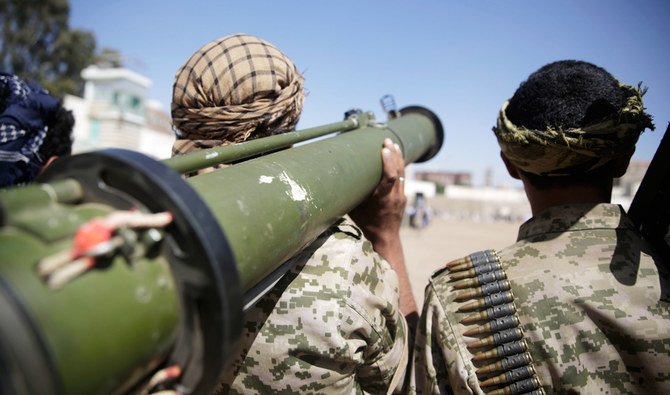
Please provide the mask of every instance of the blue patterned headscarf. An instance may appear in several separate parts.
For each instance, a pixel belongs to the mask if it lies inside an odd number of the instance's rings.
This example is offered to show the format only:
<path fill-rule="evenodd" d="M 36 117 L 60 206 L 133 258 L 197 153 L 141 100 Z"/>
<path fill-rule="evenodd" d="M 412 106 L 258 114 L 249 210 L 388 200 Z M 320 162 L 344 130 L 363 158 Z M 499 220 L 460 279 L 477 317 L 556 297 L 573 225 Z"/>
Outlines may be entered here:
<path fill-rule="evenodd" d="M 32 182 L 42 167 L 45 158 L 40 158 L 39 151 L 48 130 L 47 121 L 57 109 L 60 102 L 37 84 L 25 82 L 14 75 L 0 72 L 0 90 L 5 91 L 6 97 L 1 105 L 2 111 L 0 115 L 0 188 Z"/>

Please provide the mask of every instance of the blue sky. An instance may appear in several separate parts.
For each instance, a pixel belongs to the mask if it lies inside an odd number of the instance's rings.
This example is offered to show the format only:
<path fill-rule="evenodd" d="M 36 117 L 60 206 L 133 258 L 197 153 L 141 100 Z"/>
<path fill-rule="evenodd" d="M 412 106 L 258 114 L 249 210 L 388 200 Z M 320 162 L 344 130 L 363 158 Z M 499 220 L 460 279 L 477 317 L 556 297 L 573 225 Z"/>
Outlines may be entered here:
<path fill-rule="evenodd" d="M 130 59 L 128 66 L 153 80 L 150 97 L 159 100 L 168 110 L 174 73 L 198 48 L 210 41 L 229 34 L 242 32 L 256 35 L 271 42 L 292 58 L 304 75 L 308 94 L 298 129 L 339 121 L 346 110 L 353 108 L 374 111 L 379 119 L 384 119 L 379 103 L 381 95 L 393 94 L 399 107 L 421 105 L 434 111 L 442 121 L 445 131 L 445 143 L 436 158 L 415 167 L 426 170 L 472 171 L 475 184 L 483 183 L 485 169 L 492 169 L 497 184 L 517 185 L 506 173 L 499 159 L 499 150 L 491 130 L 500 106 L 529 74 L 545 64 L 559 59 L 576 59 L 589 61 L 604 67 L 623 82 L 633 84 L 641 82 L 650 88 L 644 100 L 648 112 L 654 116 L 657 131 L 642 134 L 634 159 L 650 161 L 670 120 L 670 0 L 554 0 L 490 0 L 468 1 L 443 0 L 387 1 L 235 1 L 118 0 L 114 1 L 71 0 L 70 27 L 93 31 L 99 48 L 108 47 L 119 50 Z"/>

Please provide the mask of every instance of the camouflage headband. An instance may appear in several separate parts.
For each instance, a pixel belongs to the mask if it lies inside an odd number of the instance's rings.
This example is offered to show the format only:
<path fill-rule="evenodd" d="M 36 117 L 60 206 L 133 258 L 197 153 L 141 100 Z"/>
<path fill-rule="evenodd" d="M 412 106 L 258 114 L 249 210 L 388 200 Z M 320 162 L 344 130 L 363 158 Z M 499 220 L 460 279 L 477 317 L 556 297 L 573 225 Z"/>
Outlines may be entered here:
<path fill-rule="evenodd" d="M 544 131 L 528 129 L 514 125 L 506 116 L 506 111 L 509 101 L 504 103 L 498 115 L 497 124 L 493 129 L 503 153 L 512 163 L 522 170 L 536 175 L 561 176 L 585 173 L 604 165 L 614 158 L 628 152 L 635 145 L 640 134 L 647 128 L 654 130 L 654 126 L 649 115 L 644 112 L 642 97 L 646 91 L 628 85 L 619 85 L 627 93 L 628 97 L 624 105 L 617 114 L 596 123 L 580 128 L 566 130 L 549 128 Z"/>
<path fill-rule="evenodd" d="M 302 109 L 304 95 L 303 78 L 291 60 L 270 43 L 256 37 L 244 34 L 236 34 L 208 43 L 194 54 L 177 72 L 173 89 L 172 118 L 177 140 L 173 147 L 173 155 L 242 141 L 267 135 L 281 133 L 294 129 Z"/>

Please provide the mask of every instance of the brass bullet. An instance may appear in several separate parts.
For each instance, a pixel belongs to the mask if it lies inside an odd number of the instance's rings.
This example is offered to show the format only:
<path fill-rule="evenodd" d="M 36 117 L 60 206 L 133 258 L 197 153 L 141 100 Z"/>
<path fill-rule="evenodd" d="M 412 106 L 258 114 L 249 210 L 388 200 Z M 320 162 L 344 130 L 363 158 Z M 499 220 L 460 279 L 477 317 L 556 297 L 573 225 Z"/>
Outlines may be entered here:
<path fill-rule="evenodd" d="M 469 348 L 478 348 L 490 346 L 495 346 L 503 344 L 509 342 L 521 339 L 523 335 L 521 329 L 517 327 L 518 328 L 510 328 L 478 340 L 468 343 L 467 346 Z"/>
<path fill-rule="evenodd" d="M 452 268 L 459 265 L 466 264 L 470 262 L 469 255 L 468 257 L 456 259 L 446 263 L 445 266 L 448 268 Z"/>
<path fill-rule="evenodd" d="M 501 317 L 491 321 L 484 324 L 479 325 L 464 332 L 463 335 L 472 337 L 473 336 L 485 333 L 491 333 L 496 332 L 518 326 L 519 324 L 519 318 L 515 316 L 509 316 Z"/>
<path fill-rule="evenodd" d="M 508 315 L 512 315 L 517 312 L 514 304 L 504 304 L 502 305 L 495 306 L 488 308 L 484 311 L 472 314 L 465 317 L 461 320 L 461 323 L 466 324 L 484 320 L 490 320 L 504 316 Z"/>
<path fill-rule="evenodd" d="M 490 307 L 482 312 L 472 314 L 464 318 L 461 321 L 462 324 L 468 324 L 479 321 L 488 320 L 492 320 L 496 318 L 502 317 L 516 313 L 516 306 L 511 303 Z"/>
<path fill-rule="evenodd" d="M 461 280 L 465 278 L 471 278 L 477 275 L 477 274 L 474 269 L 467 270 L 467 268 L 462 271 L 454 270 L 452 269 L 450 274 L 449 272 L 449 278 L 453 280 Z"/>
<path fill-rule="evenodd" d="M 477 266 L 467 265 L 468 264 L 456 266 L 450 269 L 450 278 L 453 280 L 457 280 L 465 278 L 469 278 L 477 276 L 482 274 L 499 270 L 502 270 L 502 265 L 498 262 L 491 262 Z"/>
<path fill-rule="evenodd" d="M 498 305 L 503 303 L 507 303 L 512 302 L 513 298 L 513 294 L 509 291 L 503 291 L 503 292 L 487 295 L 486 297 L 469 302 L 459 307 L 458 310 L 460 312 L 465 312 L 487 307 Z"/>
<path fill-rule="evenodd" d="M 506 279 L 506 272 L 499 270 L 494 271 L 482 273 L 472 278 L 467 278 L 461 279 L 453 284 L 453 287 L 457 289 L 469 288 L 493 282 Z M 450 275 L 451 279 L 453 280 L 457 279 L 455 275 Z"/>
<path fill-rule="evenodd" d="M 491 350 L 474 354 L 472 358 L 474 362 L 475 361 L 480 361 L 488 359 L 506 357 L 512 355 L 521 353 L 527 350 L 527 343 L 523 340 L 514 341 L 500 345 Z"/>
<path fill-rule="evenodd" d="M 485 284 L 475 289 L 471 289 L 459 292 L 455 294 L 454 299 L 455 301 L 459 301 L 473 298 L 482 295 L 486 296 L 495 293 L 509 290 L 511 286 L 508 280 L 502 280 L 489 283 Z"/>
<path fill-rule="evenodd" d="M 540 383 L 536 376 L 531 378 L 527 379 L 513 383 L 506 387 L 489 392 L 488 395 L 509 395 L 522 394 L 530 392 L 540 387 Z"/>
<path fill-rule="evenodd" d="M 532 363 L 532 358 L 528 352 L 525 352 L 521 354 L 512 355 L 504 358 L 499 361 L 490 364 L 477 369 L 476 371 L 477 375 L 483 375 L 505 370 L 511 369 Z"/>
<path fill-rule="evenodd" d="M 490 378 L 480 383 L 480 387 L 486 387 L 496 385 L 505 384 L 522 380 L 533 377 L 532 376 L 536 373 L 532 365 L 527 365 L 525 366 L 519 367 Z"/>
<path fill-rule="evenodd" d="M 453 283 L 453 287 L 456 289 L 472 288 L 480 285 L 476 278 L 467 278 Z"/>
<path fill-rule="evenodd" d="M 485 263 L 492 262 L 497 260 L 497 258 L 491 250 L 485 250 L 487 251 L 482 251 L 471 254 L 466 257 L 458 259 L 449 262 L 444 265 L 448 268 L 464 264 L 469 264 L 475 266 Z"/>

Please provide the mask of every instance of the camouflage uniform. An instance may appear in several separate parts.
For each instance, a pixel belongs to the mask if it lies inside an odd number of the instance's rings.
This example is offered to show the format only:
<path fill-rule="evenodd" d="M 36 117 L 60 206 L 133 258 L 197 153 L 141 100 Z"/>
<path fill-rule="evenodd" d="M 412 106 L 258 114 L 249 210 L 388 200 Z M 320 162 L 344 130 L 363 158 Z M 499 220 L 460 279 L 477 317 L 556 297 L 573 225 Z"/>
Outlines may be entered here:
<path fill-rule="evenodd" d="M 513 308 L 508 313 L 512 318 L 509 331 L 517 331 L 516 342 L 522 345 L 516 351 L 525 361 L 525 371 L 508 366 L 483 374 L 494 361 L 502 361 L 502 357 L 477 361 L 473 356 L 489 349 L 471 343 L 491 333 L 465 336 L 464 332 L 484 325 L 488 320 L 464 324 L 464 317 L 473 314 L 459 299 L 453 277 L 456 270 L 445 268 L 435 273 L 426 289 L 426 297 L 415 352 L 413 389 L 421 393 L 482 393 L 483 380 L 510 371 L 510 383 L 486 387 L 487 391 L 523 381 L 527 391 L 538 385 L 537 393 L 630 393 L 651 394 L 670 393 L 670 313 L 668 273 L 648 255 L 630 220 L 619 206 L 611 204 L 552 206 L 521 226 L 517 243 L 497 253 L 510 287 Z"/>
<path fill-rule="evenodd" d="M 405 320 L 399 309 L 399 293 L 397 276 L 388 263 L 373 251 L 371 243 L 364 238 L 361 231 L 350 222 L 343 220 L 325 232 L 310 246 L 295 258 L 297 265 L 283 277 L 274 288 L 248 311 L 238 352 L 230 358 L 232 366 L 225 368 L 223 381 L 217 393 L 299 394 L 366 393 L 382 394 L 404 378 L 407 361 L 407 329 Z"/>

